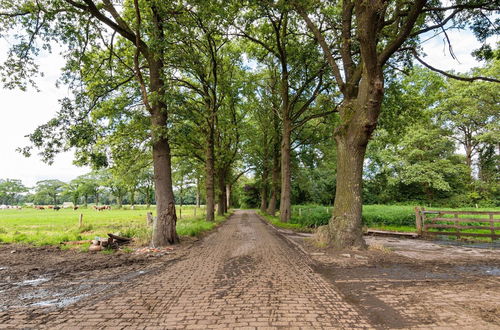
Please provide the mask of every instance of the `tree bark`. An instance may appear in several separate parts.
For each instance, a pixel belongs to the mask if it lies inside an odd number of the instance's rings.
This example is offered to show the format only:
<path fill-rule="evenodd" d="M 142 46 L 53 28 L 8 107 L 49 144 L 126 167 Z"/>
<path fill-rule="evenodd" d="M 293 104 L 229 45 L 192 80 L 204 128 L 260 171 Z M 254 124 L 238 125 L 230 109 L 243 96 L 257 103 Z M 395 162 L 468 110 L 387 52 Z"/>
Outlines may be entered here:
<path fill-rule="evenodd" d="M 208 135 L 206 150 L 205 165 L 205 173 L 206 177 L 205 181 L 206 195 L 206 221 L 214 221 L 214 199 L 215 195 L 214 190 L 214 177 L 215 173 L 214 154 L 214 133 L 212 128 L 209 128 L 210 131 Z"/>
<path fill-rule="evenodd" d="M 272 216 L 275 216 L 278 196 L 280 189 L 280 138 L 279 123 L 279 119 L 275 111 L 273 111 L 273 137 L 272 141 L 273 145 L 272 150 L 272 171 L 271 194 L 268 206 L 267 213 Z"/>
<path fill-rule="evenodd" d="M 264 166 L 262 176 L 261 191 L 260 196 L 261 194 L 261 198 L 260 211 L 264 213 L 265 212 L 267 208 L 268 190 L 268 182 L 267 184 L 268 179 L 268 175 L 267 160 L 264 160 Z M 267 155 L 263 156 L 266 157 Z"/>
<path fill-rule="evenodd" d="M 197 176 L 196 181 L 196 208 L 200 208 L 200 190 L 199 179 Z"/>
<path fill-rule="evenodd" d="M 366 79 L 361 81 L 356 99 L 346 99 L 339 111 L 341 122 L 335 133 L 335 139 L 337 146 L 337 180 L 333 214 L 329 223 L 330 245 L 337 249 L 354 248 L 352 247 L 366 248 L 362 233 L 362 179 L 364 159 L 368 142 L 376 126 L 383 96 L 383 79 L 380 71 L 379 75 L 366 73 Z"/>
<path fill-rule="evenodd" d="M 231 184 L 226 184 L 226 213 L 231 207 L 231 188 L 232 190 Z"/>
<path fill-rule="evenodd" d="M 226 211 L 226 190 L 225 192 L 226 187 L 225 180 L 225 176 L 224 171 L 220 170 L 218 178 L 219 192 L 217 213 L 220 217 L 224 215 Z"/>
<path fill-rule="evenodd" d="M 158 94 L 151 104 L 151 118 L 153 145 L 153 162 L 155 189 L 157 216 L 154 226 L 153 233 L 153 246 L 165 246 L 169 244 L 175 244 L 179 242 L 179 238 L 176 231 L 176 224 L 177 220 L 173 190 L 171 159 L 171 151 L 166 131 L 168 118 L 167 115 L 166 106 L 160 101 L 164 92 L 164 84 L 161 75 L 163 64 L 153 58 L 149 58 L 150 70 L 150 90 Z"/>
<path fill-rule="evenodd" d="M 175 244 L 179 242 L 179 238 L 176 232 L 176 226 L 177 218 L 175 208 L 175 201 L 172 186 L 171 163 L 171 157 L 170 146 L 167 139 L 163 137 L 157 137 L 153 143 L 153 162 L 155 185 L 155 189 L 157 216 L 154 226 L 153 241 L 153 246 L 164 246 L 170 244 Z M 167 124 L 163 114 L 159 113 L 153 119 L 154 121 L 153 128 L 159 127 L 161 122 Z"/>
<path fill-rule="evenodd" d="M 280 210 L 280 222 L 289 222 L 291 215 L 291 138 L 292 124 L 290 118 L 283 118 L 282 138 L 281 147 L 281 187 Z"/>

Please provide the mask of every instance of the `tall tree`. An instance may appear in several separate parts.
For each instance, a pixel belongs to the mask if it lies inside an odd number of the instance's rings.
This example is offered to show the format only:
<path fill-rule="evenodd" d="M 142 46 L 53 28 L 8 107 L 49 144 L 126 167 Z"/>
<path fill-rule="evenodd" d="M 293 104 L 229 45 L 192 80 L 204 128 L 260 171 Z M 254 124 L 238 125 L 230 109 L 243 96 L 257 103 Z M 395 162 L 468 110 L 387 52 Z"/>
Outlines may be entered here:
<path fill-rule="evenodd" d="M 500 105 L 498 91 L 498 86 L 485 82 L 479 82 L 472 84 L 468 82 L 460 81 L 449 79 L 446 84 L 446 88 L 443 100 L 434 112 L 437 119 L 443 126 L 450 130 L 452 136 L 460 146 L 464 149 L 467 164 L 473 176 L 473 159 L 484 147 L 482 136 L 489 133 L 500 129 Z M 482 70 L 476 69 L 471 71 L 471 74 L 478 73 L 488 74 L 499 79 L 500 79 L 500 60 L 494 60 L 489 67 Z M 494 145 L 496 142 L 489 139 Z M 496 144 L 500 143 L 497 139 Z"/>
<path fill-rule="evenodd" d="M 0 204 L 15 204 L 21 193 L 27 192 L 28 188 L 23 185 L 21 180 L 15 179 L 0 179 Z"/>
<path fill-rule="evenodd" d="M 177 3 L 158 1 L 128 1 L 116 6 L 114 2 L 109 0 L 98 1 L 82 0 L 47 1 L 43 6 L 36 0 L 26 0 L 17 2 L 7 1 L 0 4 L 0 26 L 2 32 L 20 27 L 27 33 L 18 35 L 17 42 L 10 51 L 7 65 L 1 68 L 13 77 L 6 84 L 13 87 L 18 79 L 25 82 L 37 69 L 34 59 L 41 47 L 48 48 L 54 39 L 68 46 L 65 78 L 78 91 L 75 101 L 67 100 L 63 103 L 63 109 L 56 118 L 40 128 L 30 137 L 35 146 L 43 148 L 49 159 L 54 152 L 71 147 L 82 147 L 92 141 L 81 139 L 91 127 L 88 123 L 88 114 L 100 108 L 103 102 L 121 93 L 122 99 L 139 95 L 150 127 L 157 206 L 157 221 L 154 229 L 153 244 L 159 246 L 177 243 L 175 203 L 172 189 L 170 144 L 168 138 L 168 121 L 169 115 L 164 55 L 168 50 L 167 38 L 170 34 L 168 21 L 177 11 Z M 92 160 L 102 161 L 105 154 L 97 149 Z M 125 87 L 133 88 L 133 93 L 127 92 Z M 128 104 L 137 102 L 129 99 Z"/>
<path fill-rule="evenodd" d="M 281 179 L 280 218 L 282 222 L 289 222 L 291 215 L 291 154 L 292 132 L 307 122 L 308 120 L 333 113 L 332 109 L 325 112 L 311 113 L 310 107 L 316 99 L 327 87 L 325 70 L 326 66 L 320 62 L 321 56 L 314 44 L 313 38 L 303 33 L 298 33 L 301 29 L 301 23 L 293 11 L 283 2 L 276 5 L 266 2 L 260 2 L 256 4 L 250 4 L 246 15 L 242 15 L 241 20 L 237 22 L 236 27 L 239 31 L 238 33 L 257 46 L 249 54 L 257 59 L 264 59 L 268 56 L 267 62 L 275 62 L 279 72 L 279 80 L 280 106 L 279 117 L 281 121 L 281 146 L 280 150 L 281 160 Z"/>
<path fill-rule="evenodd" d="M 342 95 L 342 103 L 338 109 L 340 121 L 335 130 L 335 138 L 338 156 L 336 190 L 333 215 L 329 223 L 330 244 L 337 248 L 366 247 L 362 234 L 361 212 L 362 208 L 362 179 L 364 159 L 367 145 L 377 124 L 384 95 L 385 69 L 390 66 L 397 67 L 399 63 L 410 55 L 414 55 L 418 60 L 427 65 L 418 55 L 418 36 L 431 30 L 446 34 L 446 28 L 453 26 L 459 28 L 466 28 L 465 17 L 470 22 L 480 38 L 484 39 L 491 34 L 491 25 L 483 19 L 498 9 L 498 5 L 490 1 L 452 1 L 448 2 L 419 0 L 410 2 L 400 1 L 338 1 L 326 2 L 314 1 L 306 2 L 291 0 L 289 2 L 301 16 L 323 51 L 324 62 L 328 64 Z"/>
<path fill-rule="evenodd" d="M 48 197 L 52 204 L 57 205 L 59 200 L 58 197 L 62 193 L 65 183 L 59 180 L 52 179 L 50 180 L 45 180 L 37 182 L 35 188 L 36 194 L 42 197 Z"/>
<path fill-rule="evenodd" d="M 239 147 L 239 139 L 238 126 L 240 118 L 238 111 L 239 89 L 242 84 L 239 52 L 232 44 L 227 25 L 221 13 L 231 15 L 218 4 L 209 5 L 199 4 L 183 14 L 176 17 L 178 25 L 184 28 L 177 33 L 178 41 L 172 59 L 172 64 L 179 73 L 173 79 L 179 86 L 180 117 L 176 137 L 176 148 L 183 149 L 180 153 L 203 162 L 205 167 L 206 213 L 206 221 L 214 221 L 216 178 L 218 178 L 219 198 L 218 213 L 223 213 L 225 209 L 226 180 L 231 166 L 237 158 Z"/>

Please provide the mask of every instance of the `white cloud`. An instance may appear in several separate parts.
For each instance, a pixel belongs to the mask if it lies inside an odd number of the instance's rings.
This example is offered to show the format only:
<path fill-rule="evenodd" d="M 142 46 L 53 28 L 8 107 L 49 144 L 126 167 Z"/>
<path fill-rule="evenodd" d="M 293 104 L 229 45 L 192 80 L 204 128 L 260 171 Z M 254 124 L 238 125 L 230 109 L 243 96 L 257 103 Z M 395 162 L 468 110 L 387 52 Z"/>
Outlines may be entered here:
<path fill-rule="evenodd" d="M 454 54 L 457 59 L 453 59 L 449 50 L 448 43 L 445 39 L 445 35 L 441 34 L 433 38 L 426 41 L 423 45 L 423 49 L 427 56 L 423 58 L 425 62 L 436 68 L 443 70 L 453 70 L 457 72 L 465 72 L 472 68 L 480 65 L 471 54 L 472 51 L 480 47 L 481 45 L 470 31 L 451 30 L 447 32 L 452 48 Z M 498 41 L 498 37 L 487 40 L 489 44 L 493 45 Z M 422 38 L 430 38 L 433 34 L 428 34 Z"/>

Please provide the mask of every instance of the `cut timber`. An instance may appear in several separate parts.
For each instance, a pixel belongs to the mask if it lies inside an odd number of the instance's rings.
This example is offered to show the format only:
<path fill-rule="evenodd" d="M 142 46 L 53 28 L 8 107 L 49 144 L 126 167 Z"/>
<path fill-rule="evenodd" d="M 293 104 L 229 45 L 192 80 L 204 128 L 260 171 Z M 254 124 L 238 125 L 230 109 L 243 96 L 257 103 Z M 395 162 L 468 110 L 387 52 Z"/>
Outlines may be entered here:
<path fill-rule="evenodd" d="M 71 241 L 61 242 L 61 244 L 70 245 L 79 245 L 84 244 L 91 243 L 91 240 L 81 240 L 79 241 Z"/>
<path fill-rule="evenodd" d="M 371 229 L 367 229 L 366 234 L 371 235 L 372 235 L 393 236 L 413 238 L 417 238 L 420 236 L 416 233 L 412 232 L 404 232 L 388 231 Z"/>
<path fill-rule="evenodd" d="M 108 235 L 111 239 L 116 241 L 119 244 L 125 244 L 130 242 L 131 240 L 132 242 L 132 238 L 124 237 L 123 237 L 109 233 L 108 234 Z"/>

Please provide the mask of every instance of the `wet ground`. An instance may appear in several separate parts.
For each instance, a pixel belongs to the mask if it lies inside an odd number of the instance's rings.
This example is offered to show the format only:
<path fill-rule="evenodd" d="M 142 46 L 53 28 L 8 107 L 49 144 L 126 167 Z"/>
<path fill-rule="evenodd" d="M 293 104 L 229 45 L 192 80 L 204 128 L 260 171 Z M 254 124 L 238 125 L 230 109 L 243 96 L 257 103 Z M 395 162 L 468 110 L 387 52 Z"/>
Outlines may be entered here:
<path fill-rule="evenodd" d="M 173 250 L 160 253 L 116 253 L 111 255 L 64 251 L 52 247 L 39 248 L 16 245 L 0 245 L 0 328 L 98 328 L 105 327 L 128 328 L 138 326 L 168 328 L 268 327 L 337 328 L 379 328 L 500 329 L 500 251 L 492 246 L 456 246 L 445 243 L 420 240 L 379 237 L 367 237 L 368 251 L 334 251 L 316 248 L 307 235 L 277 229 L 264 222 L 251 211 L 238 211 L 227 223 L 197 242 L 185 242 Z"/>
<path fill-rule="evenodd" d="M 431 241 L 416 239 L 370 236 L 365 238 L 369 246 L 369 251 L 350 251 L 340 252 L 316 248 L 310 239 L 310 235 L 304 234 L 299 235 L 281 230 L 283 235 L 313 260 L 314 270 L 321 274 L 342 292 L 347 301 L 358 307 L 369 318 L 371 325 L 377 328 L 421 328 L 500 329 L 500 252 L 498 245 L 489 243 L 466 243 L 443 241 Z"/>
<path fill-rule="evenodd" d="M 118 252 L 111 254 L 80 252 L 76 250 L 61 250 L 57 247 L 37 247 L 9 244 L 0 246 L 0 311 L 26 310 L 52 310 L 68 306 L 84 299 L 98 298 L 102 299 L 104 294 L 109 293 L 137 278 L 148 274 L 179 258 L 186 251 L 186 246 L 181 246 L 172 251 L 166 251 L 159 253 L 132 253 Z"/>

